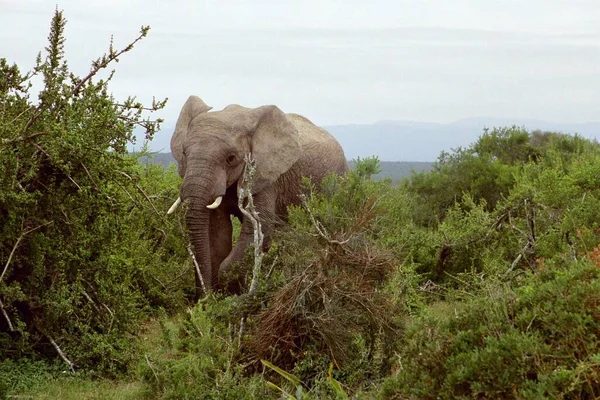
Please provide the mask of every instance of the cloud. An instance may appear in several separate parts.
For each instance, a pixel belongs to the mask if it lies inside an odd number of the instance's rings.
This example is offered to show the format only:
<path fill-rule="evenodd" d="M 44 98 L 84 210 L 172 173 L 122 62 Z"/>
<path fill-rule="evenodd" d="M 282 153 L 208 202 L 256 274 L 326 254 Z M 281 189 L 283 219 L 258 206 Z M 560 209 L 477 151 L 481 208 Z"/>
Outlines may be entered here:
<path fill-rule="evenodd" d="M 444 122 L 475 116 L 533 118 L 567 122 L 597 121 L 597 94 L 600 90 L 600 75 L 596 72 L 600 61 L 600 29 L 594 22 L 600 19 L 598 1 L 522 0 L 487 1 L 473 0 L 406 0 L 282 1 L 269 0 L 241 1 L 85 1 L 68 0 L 59 2 L 68 20 L 66 50 L 71 69 L 82 76 L 88 73 L 90 62 L 107 50 L 111 34 L 118 49 L 135 37 L 142 23 L 153 26 L 148 37 L 114 67 L 118 70 L 111 87 L 117 99 L 134 94 L 147 103 L 154 97 L 171 99 L 161 115 L 171 125 L 188 95 L 196 93 L 217 109 L 234 102 L 248 106 L 276 104 L 286 111 L 302 113 L 318 124 L 368 123 L 386 118 Z M 25 69 L 33 64 L 37 52 L 45 46 L 54 4 L 46 1 L 0 0 L 0 54 Z"/>

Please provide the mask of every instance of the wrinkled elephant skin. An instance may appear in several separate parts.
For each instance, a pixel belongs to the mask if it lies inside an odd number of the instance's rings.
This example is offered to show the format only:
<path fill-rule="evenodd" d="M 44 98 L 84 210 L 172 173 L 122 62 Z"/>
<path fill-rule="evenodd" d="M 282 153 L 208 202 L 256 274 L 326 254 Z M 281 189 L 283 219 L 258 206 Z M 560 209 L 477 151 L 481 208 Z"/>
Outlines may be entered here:
<path fill-rule="evenodd" d="M 250 220 L 244 219 L 238 207 L 237 186 L 242 179 L 245 155 L 250 153 L 257 162 L 253 185 L 253 195 L 255 206 L 259 214 L 264 235 L 264 247 L 266 251 L 272 238 L 275 221 L 286 221 L 288 205 L 300 203 L 300 187 L 302 178 L 307 177 L 317 184 L 329 173 L 343 174 L 348 171 L 348 166 L 342 147 L 329 133 L 298 114 L 285 114 L 275 106 L 265 106 L 257 108 L 247 108 L 237 105 L 231 105 L 220 111 L 213 111 L 198 96 L 191 96 L 182 108 L 171 141 L 171 151 L 177 161 L 179 174 L 184 179 L 180 191 L 180 199 L 189 203 L 186 221 L 194 251 L 207 291 L 229 286 L 229 291 L 239 291 L 243 283 L 232 284 L 224 281 L 223 277 L 229 271 L 232 264 L 241 260 L 245 250 L 253 239 L 253 230 Z M 236 244 L 232 247 L 232 215 L 241 220 L 241 232 Z M 196 277 L 196 299 L 202 295 L 200 280 Z M 174 204 L 170 212 L 178 205 Z"/>

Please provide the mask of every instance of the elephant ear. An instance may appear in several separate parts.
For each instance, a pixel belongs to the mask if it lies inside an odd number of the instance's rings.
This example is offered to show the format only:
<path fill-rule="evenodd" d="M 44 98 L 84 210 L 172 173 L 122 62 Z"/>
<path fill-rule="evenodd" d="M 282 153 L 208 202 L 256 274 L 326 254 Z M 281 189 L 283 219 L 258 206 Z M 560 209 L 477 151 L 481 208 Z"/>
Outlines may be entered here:
<path fill-rule="evenodd" d="M 251 134 L 251 152 L 256 161 L 256 169 L 253 192 L 258 192 L 276 181 L 280 175 L 288 171 L 301 155 L 301 148 L 299 134 L 296 128 L 279 108 L 275 106 L 264 106 L 254 110 L 256 121 L 255 129 Z"/>
<path fill-rule="evenodd" d="M 192 119 L 198 115 L 207 112 L 213 108 L 208 106 L 197 96 L 190 96 L 184 105 L 179 115 L 173 135 L 170 144 L 172 154 L 178 163 L 180 176 L 183 177 L 184 173 L 183 156 L 183 145 L 188 135 L 189 125 Z"/>

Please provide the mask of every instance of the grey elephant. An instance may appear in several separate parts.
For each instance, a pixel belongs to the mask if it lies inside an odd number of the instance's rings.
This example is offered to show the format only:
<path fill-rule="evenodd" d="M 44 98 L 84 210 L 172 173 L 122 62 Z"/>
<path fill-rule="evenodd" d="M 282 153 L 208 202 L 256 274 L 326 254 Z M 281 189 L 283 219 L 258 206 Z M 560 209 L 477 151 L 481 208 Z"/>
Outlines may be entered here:
<path fill-rule="evenodd" d="M 253 230 L 250 220 L 244 218 L 238 207 L 238 185 L 242 181 L 245 154 L 250 153 L 257 162 L 253 185 L 253 200 L 260 219 L 264 236 L 264 251 L 268 250 L 272 238 L 275 221 L 286 221 L 287 207 L 300 201 L 302 177 L 307 177 L 317 184 L 329 173 L 343 174 L 348 171 L 348 164 L 340 144 L 326 131 L 298 114 L 285 114 L 277 107 L 272 105 L 255 108 L 248 108 L 237 105 L 230 105 L 220 111 L 212 111 L 198 96 L 190 96 L 181 110 L 170 144 L 172 153 L 178 164 L 178 171 L 183 180 L 179 198 L 168 212 L 172 213 L 182 200 L 190 199 L 186 221 L 194 251 L 207 291 L 228 287 L 223 281 L 223 275 L 230 270 L 232 264 L 241 260 L 245 250 L 253 240 Z M 232 215 L 241 220 L 241 232 L 236 244 L 232 247 Z M 202 295 L 201 281 L 196 275 L 196 300 Z"/>

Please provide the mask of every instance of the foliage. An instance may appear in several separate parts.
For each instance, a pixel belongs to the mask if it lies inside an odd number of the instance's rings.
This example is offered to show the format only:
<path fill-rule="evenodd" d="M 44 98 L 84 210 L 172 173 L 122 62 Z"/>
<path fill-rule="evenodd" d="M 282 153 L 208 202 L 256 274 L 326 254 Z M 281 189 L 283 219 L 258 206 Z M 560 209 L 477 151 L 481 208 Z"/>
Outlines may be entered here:
<path fill-rule="evenodd" d="M 466 193 L 478 203 L 483 199 L 489 212 L 493 210 L 498 202 L 506 196 L 515 182 L 515 177 L 525 165 L 532 163 L 547 166 L 561 164 L 566 165 L 579 155 L 593 153 L 597 154 L 600 150 L 597 143 L 593 143 L 578 136 L 537 131 L 530 134 L 523 129 L 514 127 L 508 128 L 495 128 L 491 131 L 485 130 L 476 143 L 468 148 L 459 148 L 449 152 L 442 152 L 432 172 L 415 173 L 405 187 L 419 199 L 415 203 L 415 219 L 420 225 L 432 227 L 440 223 L 446 213 L 456 201 L 460 201 Z"/>
<path fill-rule="evenodd" d="M 245 377 L 242 365 L 234 363 L 237 350 L 235 333 L 227 322 L 233 303 L 227 299 L 207 298 L 204 303 L 191 309 L 181 317 L 181 321 L 175 324 L 166 319 L 161 319 L 161 343 L 160 352 L 155 351 L 146 355 L 146 362 L 139 367 L 142 379 L 147 385 L 147 394 L 153 398 L 164 399 L 243 399 L 266 398 L 268 391 L 265 383 L 258 377 Z"/>
<path fill-rule="evenodd" d="M 65 20 L 59 11 L 53 19 L 45 58 L 39 57 L 31 73 L 24 74 L 0 58 L 0 364 L 0 396 L 48 391 L 64 398 L 63 388 L 79 393 L 71 397 L 94 398 L 105 389 L 113 398 L 272 398 L 275 388 L 289 398 L 594 398 L 600 396 L 599 316 L 600 296 L 600 145 L 575 135 L 526 131 L 517 127 L 488 129 L 473 145 L 443 153 L 431 172 L 416 173 L 400 185 L 370 179 L 380 170 L 377 158 L 356 160 L 352 171 L 344 177 L 330 176 L 317 188 L 307 181 L 302 204 L 289 210 L 289 225 L 276 235 L 270 252 L 264 255 L 261 278 L 255 293 L 226 297 L 216 293 L 179 315 L 194 287 L 182 220 L 163 216 L 178 192 L 179 178 L 173 166 L 166 170 L 148 163 L 149 154 L 127 155 L 126 148 L 135 126 L 143 125 L 150 140 L 161 120 L 144 119 L 145 111 L 158 111 L 165 102 L 155 102 L 146 109 L 133 97 L 119 103 L 107 92 L 111 76 L 96 80 L 99 72 L 132 48 L 149 30 L 144 26 L 139 37 L 122 51 L 112 49 L 93 63 L 90 73 L 82 78 L 70 73 L 63 55 Z M 44 81 L 36 103 L 30 99 L 35 75 Z M 240 270 L 247 271 L 254 261 L 250 251 Z M 120 382 L 91 381 L 99 376 L 119 377 Z"/>
<path fill-rule="evenodd" d="M 304 388 L 300 380 L 296 377 L 265 360 L 261 360 L 261 363 L 266 367 L 272 370 L 290 382 L 296 390 L 294 395 L 290 394 L 284 389 L 269 381 L 267 381 L 267 385 L 271 388 L 276 390 L 282 394 L 282 396 L 288 399 L 302 399 L 308 397 L 305 394 Z M 348 399 L 348 397 L 340 382 L 335 379 L 332 375 L 333 363 L 331 363 L 329 369 L 327 381 L 329 383 L 336 398 Z"/>
<path fill-rule="evenodd" d="M 107 91 L 111 77 L 95 80 L 96 74 L 127 51 L 146 34 L 149 28 L 143 27 L 139 37 L 122 51 L 115 51 L 111 45 L 108 54 L 95 61 L 89 74 L 83 79 L 69 72 L 63 49 L 65 20 L 61 11 L 56 11 L 51 24 L 49 42 L 44 60 L 40 55 L 32 72 L 22 75 L 17 67 L 0 60 L 0 258 L 0 358 L 62 358 L 71 369 L 92 369 L 99 373 L 111 375 L 126 371 L 129 363 L 136 355 L 136 336 L 140 323 L 154 307 L 179 308 L 183 300 L 181 275 L 186 267 L 183 262 L 179 226 L 164 219 L 164 197 L 175 197 L 174 179 L 157 168 L 143 168 L 126 151 L 126 143 L 133 140 L 133 127 L 141 124 L 150 140 L 161 121 L 142 117 L 145 108 L 132 97 L 119 104 Z M 36 102 L 31 100 L 32 80 L 38 74 L 44 81 Z M 154 102 L 150 110 L 155 111 L 163 107 L 166 102 Z"/>
<path fill-rule="evenodd" d="M 376 343 L 381 340 L 386 343 L 398 333 L 398 313 L 394 303 L 384 296 L 382 290 L 396 266 L 390 254 L 376 244 L 377 224 L 381 211 L 378 202 L 378 193 L 388 184 L 371 182 L 369 176 L 377 171 L 377 161 L 368 159 L 357 163 L 357 167 L 344 178 L 331 176 L 324 181 L 321 194 L 311 191 L 305 198 L 302 207 L 295 207 L 290 212 L 290 229 L 282 235 L 276 267 L 286 276 L 282 283 L 268 294 L 266 307 L 252 319 L 255 323 L 249 342 L 250 349 L 260 357 L 287 369 L 295 365 L 303 371 L 299 378 L 310 382 L 332 362 L 341 367 L 351 361 L 360 344 L 366 346 L 363 350 L 367 355 L 361 362 L 374 363 Z M 322 366 L 316 369 L 306 367 L 306 360 L 314 358 L 310 363 Z M 385 358 L 380 368 L 385 368 Z"/>
<path fill-rule="evenodd" d="M 558 258 L 544 264 L 543 270 L 526 278 L 521 287 L 513 289 L 504 285 L 490 286 L 487 294 L 483 293 L 468 301 L 441 305 L 413 321 L 407 331 L 407 335 L 399 356 L 401 368 L 394 377 L 388 379 L 381 395 L 386 398 L 417 398 L 422 399 L 455 398 L 597 398 L 600 394 L 600 361 L 598 350 L 600 335 L 600 316 L 598 312 L 600 285 L 600 265 L 589 261 L 573 262 Z"/>

